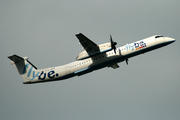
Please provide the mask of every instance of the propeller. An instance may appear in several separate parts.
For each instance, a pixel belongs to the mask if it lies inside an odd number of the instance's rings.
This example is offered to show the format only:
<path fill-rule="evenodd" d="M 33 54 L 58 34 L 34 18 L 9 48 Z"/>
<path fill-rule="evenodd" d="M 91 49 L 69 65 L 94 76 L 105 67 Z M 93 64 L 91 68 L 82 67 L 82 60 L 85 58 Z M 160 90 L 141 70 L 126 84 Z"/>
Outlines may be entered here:
<path fill-rule="evenodd" d="M 128 61 L 130 60 L 126 59 L 126 63 L 128 66 Z"/>
<path fill-rule="evenodd" d="M 115 43 L 112 39 L 112 36 L 110 35 L 111 48 L 114 49 L 115 55 L 116 53 L 116 46 L 114 46 L 118 43 L 116 41 Z"/>

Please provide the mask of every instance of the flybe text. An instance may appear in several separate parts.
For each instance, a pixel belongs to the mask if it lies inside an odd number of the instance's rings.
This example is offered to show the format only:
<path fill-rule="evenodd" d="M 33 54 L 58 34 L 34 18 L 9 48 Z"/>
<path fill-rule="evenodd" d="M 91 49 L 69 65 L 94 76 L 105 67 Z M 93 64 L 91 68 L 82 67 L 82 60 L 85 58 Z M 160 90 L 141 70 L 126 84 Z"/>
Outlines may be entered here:
<path fill-rule="evenodd" d="M 126 45 L 126 50 L 132 50 L 130 51 L 141 49 L 145 47 L 146 47 L 146 43 L 143 41 L 139 41 L 141 42 L 138 42 Z"/>
<path fill-rule="evenodd" d="M 35 72 L 38 70 L 34 70 L 33 67 L 34 66 L 31 66 L 28 62 L 24 67 L 23 74 L 27 73 L 27 77 L 29 77 L 27 78 L 31 77 L 30 80 L 32 81 L 33 80 L 37 77 L 38 77 L 38 80 L 43 80 L 47 78 L 53 79 L 51 78 L 55 78 L 53 77 L 57 76 L 55 77 L 59 76 L 57 72 L 56 74 L 54 70 L 52 70 L 50 71 L 46 73 L 47 72 L 41 71 L 41 73 L 39 72 Z M 32 74 L 32 78 L 31 76 L 31 72 Z M 28 69 L 26 68 L 31 67 Z"/>

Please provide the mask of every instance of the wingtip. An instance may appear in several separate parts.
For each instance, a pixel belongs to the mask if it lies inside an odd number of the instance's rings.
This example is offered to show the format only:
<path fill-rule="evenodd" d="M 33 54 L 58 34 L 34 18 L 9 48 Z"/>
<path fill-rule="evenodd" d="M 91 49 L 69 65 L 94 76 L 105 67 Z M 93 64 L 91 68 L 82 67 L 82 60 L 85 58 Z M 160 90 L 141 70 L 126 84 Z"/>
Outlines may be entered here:
<path fill-rule="evenodd" d="M 80 32 L 80 33 L 75 34 L 76 36 L 81 35 L 85 36 L 83 35 L 84 34 Z"/>
<path fill-rule="evenodd" d="M 76 33 L 75 35 L 77 35 L 75 36 L 79 35 L 83 33 Z"/>

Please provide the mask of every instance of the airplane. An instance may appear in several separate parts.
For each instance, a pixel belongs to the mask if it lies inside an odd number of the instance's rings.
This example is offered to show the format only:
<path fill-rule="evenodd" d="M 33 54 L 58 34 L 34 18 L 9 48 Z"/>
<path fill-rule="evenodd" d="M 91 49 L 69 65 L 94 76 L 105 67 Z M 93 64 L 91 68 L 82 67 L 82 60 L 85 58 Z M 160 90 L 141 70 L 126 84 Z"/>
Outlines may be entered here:
<path fill-rule="evenodd" d="M 12 55 L 8 57 L 11 61 L 11 64 L 14 65 L 17 70 L 24 80 L 23 84 L 28 84 L 45 82 L 49 82 L 53 81 L 62 80 L 76 76 L 80 76 L 94 71 L 102 68 L 109 67 L 115 69 L 120 67 L 117 63 L 125 61 L 128 66 L 128 62 L 129 58 L 136 56 L 167 45 L 172 43 L 175 42 L 175 39 L 169 37 L 165 37 L 160 35 L 155 35 L 142 40 L 137 41 L 117 48 L 116 47 L 117 42 L 114 42 L 110 34 L 110 41 L 111 42 L 98 45 L 81 33 L 79 33 L 75 35 L 79 40 L 80 44 L 84 47 L 84 51 L 80 53 L 77 57 L 75 62 L 72 62 L 68 64 L 60 66 L 47 68 L 43 69 L 37 69 L 28 59 L 28 57 L 21 57 L 15 54 Z"/>

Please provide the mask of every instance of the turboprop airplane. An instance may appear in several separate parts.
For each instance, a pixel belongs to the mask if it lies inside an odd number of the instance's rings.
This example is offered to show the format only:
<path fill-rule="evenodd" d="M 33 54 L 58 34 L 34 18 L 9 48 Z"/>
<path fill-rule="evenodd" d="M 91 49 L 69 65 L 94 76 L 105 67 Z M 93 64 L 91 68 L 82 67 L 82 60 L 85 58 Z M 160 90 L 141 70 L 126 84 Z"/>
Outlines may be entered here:
<path fill-rule="evenodd" d="M 175 39 L 169 37 L 165 37 L 160 35 L 156 35 L 145 39 L 128 44 L 125 45 L 121 47 L 116 48 L 117 43 L 113 41 L 111 35 L 110 36 L 110 41 L 111 42 L 98 45 L 89 39 L 81 33 L 76 34 L 76 36 L 79 40 L 80 44 L 84 47 L 84 51 L 80 53 L 76 59 L 76 61 L 62 66 L 53 67 L 44 69 L 37 69 L 28 59 L 28 57 L 22 57 L 15 55 L 15 54 L 8 57 L 11 61 L 12 60 L 11 64 L 13 64 L 17 69 L 19 73 L 25 81 L 22 83 L 27 84 L 43 82 L 47 82 L 59 80 L 63 80 L 71 77 L 84 75 L 84 74 L 106 67 L 111 67 L 115 69 L 119 67 L 117 63 L 121 62 L 126 61 L 126 64 L 128 64 L 128 59 L 135 56 L 167 45 L 171 43 L 175 42 Z"/>

